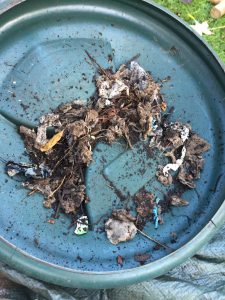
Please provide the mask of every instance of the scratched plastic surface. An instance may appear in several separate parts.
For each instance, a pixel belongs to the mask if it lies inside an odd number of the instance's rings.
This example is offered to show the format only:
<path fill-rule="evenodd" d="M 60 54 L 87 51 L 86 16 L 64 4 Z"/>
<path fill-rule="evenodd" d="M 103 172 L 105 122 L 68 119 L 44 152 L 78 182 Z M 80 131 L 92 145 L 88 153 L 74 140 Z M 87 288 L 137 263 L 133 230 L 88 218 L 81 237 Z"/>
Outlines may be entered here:
<path fill-rule="evenodd" d="M 176 108 L 173 118 L 191 123 L 194 130 L 206 139 L 211 145 L 211 149 L 205 156 L 205 168 L 195 190 L 186 192 L 184 198 L 190 202 L 190 206 L 183 208 L 174 208 L 164 215 L 164 224 L 155 230 L 153 224 L 148 224 L 143 231 L 176 249 L 188 241 L 201 230 L 214 214 L 224 199 L 224 188 L 220 180 L 214 190 L 218 176 L 224 172 L 224 142 L 225 118 L 224 90 L 221 83 L 217 80 L 205 53 L 204 57 L 177 32 L 153 16 L 148 15 L 123 1 L 107 1 L 108 8 L 100 1 L 93 1 L 86 5 L 79 5 L 80 1 L 66 9 L 66 4 L 56 9 L 41 10 L 31 19 L 28 15 L 5 28 L 0 37 L 0 93 L 1 113 L 13 122 L 0 117 L 1 157 L 7 160 L 28 161 L 23 144 L 17 132 L 15 124 L 23 123 L 33 125 L 37 125 L 37 118 L 62 102 L 68 102 L 77 98 L 86 101 L 95 91 L 92 79 L 97 70 L 86 62 L 84 50 L 88 50 L 104 67 L 109 67 L 108 54 L 113 55 L 113 64 L 117 67 L 140 52 L 138 61 L 146 70 L 150 70 L 155 80 L 170 76 L 171 80 L 163 84 L 162 92 L 169 105 Z M 157 251 L 153 250 L 154 244 L 138 234 L 134 240 L 115 246 L 111 245 L 102 229 L 104 218 L 94 230 L 83 236 L 75 236 L 72 229 L 67 229 L 71 221 L 63 213 L 53 226 L 46 222 L 54 211 L 43 208 L 41 195 L 26 196 L 27 191 L 22 188 L 19 182 L 6 177 L 3 164 L 0 164 L 0 235 L 17 247 L 36 257 L 48 262 L 73 269 L 101 271 L 136 268 L 140 264 L 133 259 L 136 252 L 147 252 L 151 254 L 150 262 L 166 255 L 167 251 L 162 249 Z M 93 161 L 86 173 L 87 191 L 91 201 L 87 208 L 92 223 L 102 215 L 122 206 L 121 195 L 126 198 L 131 196 L 142 187 L 154 192 L 157 185 L 154 175 L 155 160 L 147 155 L 146 149 L 141 142 L 133 151 L 127 150 L 124 144 L 116 143 L 111 146 L 99 143 L 94 151 Z M 117 265 L 116 258 L 119 254 L 125 258 L 123 266 Z M 177 232 L 177 242 L 172 245 L 170 237 L 171 232 Z"/>

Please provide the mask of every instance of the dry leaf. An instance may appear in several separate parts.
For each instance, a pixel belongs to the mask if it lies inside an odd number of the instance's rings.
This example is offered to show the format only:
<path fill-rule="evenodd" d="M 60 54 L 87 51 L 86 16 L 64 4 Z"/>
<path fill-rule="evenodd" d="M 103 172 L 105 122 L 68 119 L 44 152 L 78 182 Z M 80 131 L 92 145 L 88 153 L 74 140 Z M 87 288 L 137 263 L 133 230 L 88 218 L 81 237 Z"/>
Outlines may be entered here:
<path fill-rule="evenodd" d="M 52 137 L 44 146 L 40 147 L 40 151 L 45 152 L 49 151 L 51 149 L 59 142 L 63 135 L 64 131 L 63 130 L 59 132 Z"/>
<path fill-rule="evenodd" d="M 135 218 L 129 214 L 130 213 L 125 210 L 121 209 L 113 212 L 111 217 L 109 218 L 105 224 L 105 230 L 107 234 L 107 237 L 112 244 L 116 245 L 121 242 L 126 242 L 124 241 L 132 240 L 135 236 L 137 232 L 137 229 L 134 223 Z"/>
<path fill-rule="evenodd" d="M 173 206 L 177 206 L 177 207 L 181 206 L 185 206 L 189 205 L 189 202 L 185 200 L 184 200 L 178 196 L 176 195 L 172 195 L 170 199 L 171 199 L 171 205 Z"/>
<path fill-rule="evenodd" d="M 203 34 L 208 35 L 212 35 L 213 33 L 209 28 L 208 22 L 206 21 L 202 22 L 204 23 L 199 23 L 199 22 L 195 20 L 195 25 L 190 25 L 198 34 L 202 36 Z"/>

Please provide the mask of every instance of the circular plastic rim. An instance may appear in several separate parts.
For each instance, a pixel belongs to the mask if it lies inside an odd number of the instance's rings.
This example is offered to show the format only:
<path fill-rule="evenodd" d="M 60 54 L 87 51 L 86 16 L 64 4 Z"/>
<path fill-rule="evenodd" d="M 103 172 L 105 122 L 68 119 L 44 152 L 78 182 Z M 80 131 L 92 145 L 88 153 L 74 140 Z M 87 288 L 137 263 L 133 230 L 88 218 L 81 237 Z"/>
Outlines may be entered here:
<path fill-rule="evenodd" d="M 1 237 L 0 238 L 0 260 L 15 269 L 37 279 L 65 287 L 97 289 L 102 288 L 109 288 L 131 284 L 140 282 L 148 279 L 157 277 L 167 272 L 171 269 L 180 264 L 193 255 L 208 241 L 209 241 L 216 232 L 222 225 L 225 219 L 225 199 L 224 201 L 214 216 L 197 235 L 182 247 L 170 254 L 160 259 L 149 264 L 128 270 L 105 272 L 91 272 L 75 270 L 58 266 L 53 264 L 47 263 L 32 256 L 22 251 Z M 191 31 L 201 42 L 203 47 L 210 52 L 212 56 L 219 66 L 224 74 L 224 66 L 215 53 L 188 25 L 172 13 L 158 5 L 148 0 L 141 0 L 146 4 L 151 5 L 154 9 L 159 10 L 163 13 L 179 22 L 183 28 L 190 32 Z"/>

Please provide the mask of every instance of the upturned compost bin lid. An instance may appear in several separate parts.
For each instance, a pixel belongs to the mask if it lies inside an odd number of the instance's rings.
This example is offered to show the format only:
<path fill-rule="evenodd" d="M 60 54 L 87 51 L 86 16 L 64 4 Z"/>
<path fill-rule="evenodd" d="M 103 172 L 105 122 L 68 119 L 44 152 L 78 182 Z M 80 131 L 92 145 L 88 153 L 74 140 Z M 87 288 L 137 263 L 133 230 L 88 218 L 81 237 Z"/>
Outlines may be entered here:
<path fill-rule="evenodd" d="M 87 100 L 96 91 L 92 79 L 96 72 L 94 67 L 86 63 L 84 49 L 93 54 L 102 66 L 116 68 L 140 52 L 138 61 L 146 70 L 150 70 L 154 79 L 164 79 L 170 75 L 171 79 L 163 84 L 162 91 L 169 105 L 176 107 L 174 118 L 191 123 L 194 130 L 210 143 L 211 149 L 205 156 L 205 167 L 196 188 L 185 193 L 185 197 L 190 203 L 188 207 L 171 209 L 164 217 L 164 224 L 155 231 L 153 223 L 145 226 L 145 232 L 164 243 L 171 246 L 175 251 L 170 253 L 165 249 L 154 250 L 155 244 L 139 234 L 131 241 L 116 246 L 109 243 L 101 227 L 82 236 L 75 236 L 72 230 L 68 229 L 70 222 L 69 218 L 63 214 L 53 225 L 47 222 L 53 211 L 42 208 L 42 196 L 36 194 L 28 198 L 26 190 L 22 188 L 20 182 L 8 178 L 4 171 L 4 165 L 0 165 L 1 210 L 0 215 L 0 259 L 12 267 L 33 277 L 64 286 L 90 288 L 105 288 L 128 284 L 159 276 L 195 253 L 214 233 L 224 220 L 224 188 L 221 179 L 224 172 L 225 90 L 224 69 L 216 56 L 203 41 L 186 25 L 176 17 L 149 1 L 118 0 L 114 1 L 41 1 L 35 2 L 29 0 L 4 13 L 0 20 L 0 50 L 1 72 L 0 76 L 1 108 L 0 125 L 1 151 L 0 156 L 6 160 L 29 161 L 17 129 L 18 125 L 36 126 L 37 118 L 62 103 L 71 101 L 75 98 Z M 125 197 L 134 194 L 143 186 L 151 189 L 153 172 L 148 166 L 155 163 L 145 153 L 142 141 L 132 150 L 126 150 L 123 144 L 116 143 L 111 146 L 99 142 L 94 151 L 94 161 L 87 170 L 86 175 L 87 191 L 91 201 L 87 209 L 90 219 L 94 222 L 111 208 L 120 207 L 120 193 Z M 134 255 L 140 251 L 152 255 L 143 267 L 134 259 Z M 176 243 L 171 242 L 171 232 L 176 232 Z M 117 264 L 118 255 L 124 258 L 124 264 Z M 84 72 L 89 80 L 81 80 Z M 108 186 L 107 181 L 111 182 L 113 189 Z M 109 55 L 113 57 L 112 63 L 108 59 Z"/>

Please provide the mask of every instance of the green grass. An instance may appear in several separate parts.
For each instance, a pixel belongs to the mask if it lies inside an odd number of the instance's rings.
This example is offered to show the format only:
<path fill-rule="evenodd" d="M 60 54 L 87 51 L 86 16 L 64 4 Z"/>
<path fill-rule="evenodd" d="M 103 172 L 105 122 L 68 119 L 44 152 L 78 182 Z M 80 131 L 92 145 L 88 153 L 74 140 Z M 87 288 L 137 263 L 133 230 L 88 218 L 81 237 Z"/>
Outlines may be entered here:
<path fill-rule="evenodd" d="M 185 4 L 178 0 L 155 0 L 155 2 L 165 7 L 190 24 L 194 24 L 194 21 L 187 15 L 190 14 L 199 22 L 208 21 L 210 29 L 223 26 L 223 29 L 216 29 L 212 30 L 214 35 L 206 36 L 208 35 L 203 35 L 203 37 L 216 52 L 221 59 L 225 64 L 225 15 L 219 19 L 216 20 L 210 17 L 210 11 L 213 6 L 208 0 L 194 0 L 189 4 Z"/>

